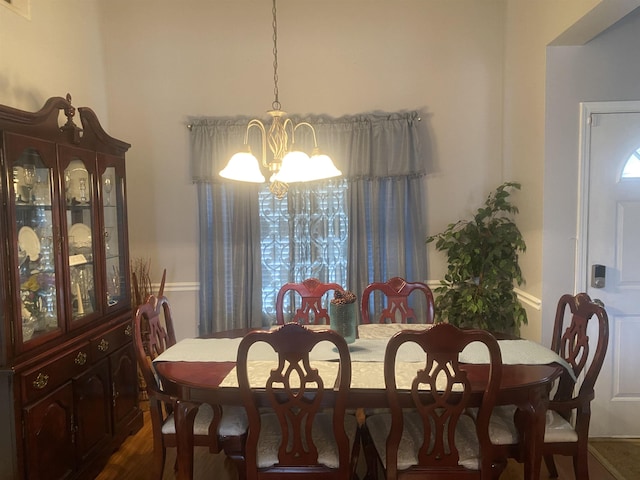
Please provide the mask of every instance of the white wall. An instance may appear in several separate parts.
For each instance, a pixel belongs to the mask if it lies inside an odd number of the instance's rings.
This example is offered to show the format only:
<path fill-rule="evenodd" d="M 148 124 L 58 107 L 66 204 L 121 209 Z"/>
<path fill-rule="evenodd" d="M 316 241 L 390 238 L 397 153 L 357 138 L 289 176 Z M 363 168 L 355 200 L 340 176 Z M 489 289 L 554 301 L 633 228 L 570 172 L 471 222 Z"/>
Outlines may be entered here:
<path fill-rule="evenodd" d="M 560 298 L 558 292 L 574 292 L 574 282 L 578 188 L 579 104 L 586 101 L 640 100 L 640 63 L 637 58 L 640 47 L 640 11 L 639 9 L 584 46 L 566 47 L 550 47 L 548 51 L 547 82 L 547 111 L 544 204 L 544 220 L 543 295 L 551 301 L 544 303 L 543 312 L 545 318 L 553 319 L 556 304 L 550 300 Z M 553 324 L 549 321 L 543 325 L 543 338 L 550 338 Z"/>
<path fill-rule="evenodd" d="M 102 125 L 108 132 L 108 114 L 106 106 L 106 91 L 102 52 L 102 36 L 99 28 L 97 0 L 31 0 L 31 18 L 27 19 L 0 5 L 0 103 L 29 111 L 35 111 L 41 108 L 47 99 L 54 96 L 64 97 L 67 93 L 71 93 L 74 106 L 90 106 L 100 118 Z"/>

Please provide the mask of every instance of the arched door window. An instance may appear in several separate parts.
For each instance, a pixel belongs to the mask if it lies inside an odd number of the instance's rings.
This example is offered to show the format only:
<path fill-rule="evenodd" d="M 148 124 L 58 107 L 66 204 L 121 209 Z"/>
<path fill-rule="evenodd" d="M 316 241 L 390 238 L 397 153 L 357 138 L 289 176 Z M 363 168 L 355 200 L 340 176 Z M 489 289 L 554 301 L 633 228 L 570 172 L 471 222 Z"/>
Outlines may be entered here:
<path fill-rule="evenodd" d="M 627 161 L 622 172 L 622 178 L 640 178 L 640 147 L 631 155 Z"/>

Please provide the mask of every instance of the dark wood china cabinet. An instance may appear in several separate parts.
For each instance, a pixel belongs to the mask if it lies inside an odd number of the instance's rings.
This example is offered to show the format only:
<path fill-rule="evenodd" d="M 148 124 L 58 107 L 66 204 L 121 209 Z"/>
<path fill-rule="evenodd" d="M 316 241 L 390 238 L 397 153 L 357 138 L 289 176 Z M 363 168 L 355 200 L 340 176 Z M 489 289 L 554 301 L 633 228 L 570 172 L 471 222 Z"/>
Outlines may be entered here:
<path fill-rule="evenodd" d="M 88 108 L 74 109 L 69 95 L 49 99 L 39 112 L 28 112 L 0 105 L 0 195 L 2 202 L 0 213 L 0 424 L 0 479 L 41 479 L 94 478 L 111 454 L 127 436 L 142 427 L 142 416 L 137 399 L 137 370 L 132 341 L 131 306 L 125 184 L 125 154 L 131 145 L 109 136 L 102 128 L 94 112 Z"/>

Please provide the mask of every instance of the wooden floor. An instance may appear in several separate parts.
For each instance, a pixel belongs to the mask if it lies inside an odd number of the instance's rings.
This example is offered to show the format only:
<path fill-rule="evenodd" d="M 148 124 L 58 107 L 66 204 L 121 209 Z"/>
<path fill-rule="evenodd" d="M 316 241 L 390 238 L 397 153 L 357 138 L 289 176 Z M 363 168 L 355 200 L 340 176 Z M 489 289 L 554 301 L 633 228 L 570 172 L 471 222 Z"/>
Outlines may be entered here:
<path fill-rule="evenodd" d="M 110 460 L 96 480 L 141 480 L 150 478 L 152 454 L 151 423 L 146 411 L 144 427 L 135 435 L 129 438 L 112 456 Z M 212 456 L 205 447 L 196 447 L 194 466 L 194 479 L 236 480 L 237 474 L 233 465 L 223 454 Z M 589 462 L 590 480 L 616 480 L 590 453 Z M 560 480 L 576 480 L 573 473 L 571 459 L 567 457 L 555 457 Z M 523 478 L 523 465 L 511 461 L 500 479 L 505 480 L 519 480 Z M 175 448 L 167 449 L 167 458 L 163 480 L 175 479 L 173 467 L 175 460 Z M 540 478 L 545 480 L 549 477 L 543 464 Z"/>

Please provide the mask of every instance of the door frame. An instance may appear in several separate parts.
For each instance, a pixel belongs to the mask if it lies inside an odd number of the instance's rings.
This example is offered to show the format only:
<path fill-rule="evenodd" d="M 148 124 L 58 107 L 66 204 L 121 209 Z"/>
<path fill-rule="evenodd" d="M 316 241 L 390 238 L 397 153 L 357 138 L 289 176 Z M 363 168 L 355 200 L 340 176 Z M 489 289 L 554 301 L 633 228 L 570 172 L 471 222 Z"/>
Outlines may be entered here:
<path fill-rule="evenodd" d="M 591 153 L 590 149 L 592 117 L 593 114 L 626 113 L 640 112 L 640 101 L 605 101 L 601 102 L 580 102 L 580 111 L 579 150 L 578 181 L 578 207 L 574 288 L 574 293 L 587 291 L 589 284 L 589 268 L 587 264 L 588 258 L 588 230 L 589 202 L 590 194 L 589 190 Z"/>

